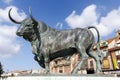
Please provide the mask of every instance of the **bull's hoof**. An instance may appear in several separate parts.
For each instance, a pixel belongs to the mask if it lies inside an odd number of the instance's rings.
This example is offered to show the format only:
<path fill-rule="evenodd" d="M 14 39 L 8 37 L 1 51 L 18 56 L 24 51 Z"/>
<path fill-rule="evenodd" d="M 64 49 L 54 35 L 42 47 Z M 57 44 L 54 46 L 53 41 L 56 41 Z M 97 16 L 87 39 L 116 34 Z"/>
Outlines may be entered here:
<path fill-rule="evenodd" d="M 72 75 L 77 74 L 78 71 L 77 70 L 73 70 L 71 73 Z"/>
<path fill-rule="evenodd" d="M 50 73 L 47 69 L 46 71 L 45 69 L 44 74 L 50 74 Z"/>
<path fill-rule="evenodd" d="M 70 73 L 73 75 L 78 74 L 75 72 Z"/>
<path fill-rule="evenodd" d="M 95 74 L 101 75 L 105 74 L 102 72 L 96 72 Z"/>

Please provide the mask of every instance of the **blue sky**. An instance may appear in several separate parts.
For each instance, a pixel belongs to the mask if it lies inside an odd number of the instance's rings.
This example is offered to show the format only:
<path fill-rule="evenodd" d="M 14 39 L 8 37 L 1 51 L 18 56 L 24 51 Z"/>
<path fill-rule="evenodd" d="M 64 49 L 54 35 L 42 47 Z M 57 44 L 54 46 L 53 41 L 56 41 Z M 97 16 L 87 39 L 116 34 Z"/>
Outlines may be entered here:
<path fill-rule="evenodd" d="M 31 47 L 30 43 L 24 40 L 23 38 L 17 37 L 15 33 L 17 29 L 20 25 L 17 25 L 11 22 L 8 17 L 7 13 L 8 11 L 11 7 L 13 8 L 12 12 L 12 16 L 16 19 L 18 20 L 22 20 L 27 17 L 29 17 L 29 10 L 28 12 L 29 7 L 31 7 L 33 15 L 36 20 L 41 20 L 45 22 L 48 25 L 54 28 L 59 29 L 68 29 L 72 28 L 81 27 L 83 28 L 87 26 L 94 25 L 99 29 L 101 35 L 101 39 L 105 40 L 109 38 L 111 38 L 115 36 L 115 32 L 119 29 L 120 25 L 120 1 L 118 0 L 0 0 L 0 60 L 3 65 L 4 70 L 6 71 L 17 70 L 23 70 L 38 69 L 40 68 L 36 61 L 35 62 L 33 58 L 34 56 L 31 51 Z M 96 34 L 94 30 L 92 30 L 94 34 Z"/>

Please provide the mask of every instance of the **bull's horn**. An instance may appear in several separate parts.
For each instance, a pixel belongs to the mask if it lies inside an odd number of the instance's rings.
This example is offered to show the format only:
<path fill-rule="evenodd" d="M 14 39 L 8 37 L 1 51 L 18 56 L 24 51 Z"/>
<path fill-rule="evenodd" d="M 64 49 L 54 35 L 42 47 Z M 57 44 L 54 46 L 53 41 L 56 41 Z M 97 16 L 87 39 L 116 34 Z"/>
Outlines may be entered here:
<path fill-rule="evenodd" d="M 33 21 L 38 22 L 33 18 L 31 8 L 29 6 L 29 8 L 30 17 Z"/>
<path fill-rule="evenodd" d="M 10 20 L 15 23 L 17 24 L 21 24 L 22 23 L 15 20 L 11 17 L 10 13 L 12 9 L 11 7 L 8 14 Z"/>

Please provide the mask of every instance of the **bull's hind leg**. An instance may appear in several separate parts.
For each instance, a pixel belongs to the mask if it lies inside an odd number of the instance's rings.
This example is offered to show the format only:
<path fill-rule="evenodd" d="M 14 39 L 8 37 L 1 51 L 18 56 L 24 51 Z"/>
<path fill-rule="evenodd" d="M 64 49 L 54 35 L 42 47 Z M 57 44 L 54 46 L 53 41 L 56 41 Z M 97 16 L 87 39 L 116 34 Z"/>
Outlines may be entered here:
<path fill-rule="evenodd" d="M 78 71 L 78 69 L 82 69 L 81 68 L 84 64 L 88 58 L 88 56 L 84 47 L 84 46 L 81 45 L 77 47 L 78 52 L 81 56 L 81 60 L 76 66 L 71 73 L 74 74 L 76 74 Z"/>
<path fill-rule="evenodd" d="M 101 72 L 101 64 L 102 66 L 101 60 L 97 52 L 90 51 L 88 55 L 94 59 L 96 63 L 96 74 Z"/>
<path fill-rule="evenodd" d="M 94 43 L 90 45 L 87 50 L 88 55 L 94 59 L 96 63 L 96 73 L 100 73 L 101 71 L 101 64 L 102 66 L 101 60 L 98 54 L 98 52 L 93 51 L 93 49 Z"/>

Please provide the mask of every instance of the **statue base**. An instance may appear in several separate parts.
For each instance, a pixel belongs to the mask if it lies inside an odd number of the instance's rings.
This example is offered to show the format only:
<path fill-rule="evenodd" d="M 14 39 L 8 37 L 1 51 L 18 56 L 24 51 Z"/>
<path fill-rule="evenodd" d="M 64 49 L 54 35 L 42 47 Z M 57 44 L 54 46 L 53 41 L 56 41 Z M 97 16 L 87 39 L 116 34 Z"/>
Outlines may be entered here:
<path fill-rule="evenodd" d="M 58 75 L 41 75 L 35 74 L 37 75 L 33 74 L 35 75 L 31 75 L 27 76 L 29 75 L 19 76 L 15 76 L 6 78 L 5 80 L 120 80 L 120 78 L 115 75 L 110 74 L 104 75 L 91 74 L 83 75 L 62 75 L 64 74 Z"/>

